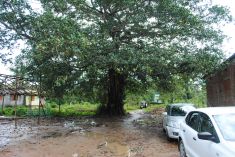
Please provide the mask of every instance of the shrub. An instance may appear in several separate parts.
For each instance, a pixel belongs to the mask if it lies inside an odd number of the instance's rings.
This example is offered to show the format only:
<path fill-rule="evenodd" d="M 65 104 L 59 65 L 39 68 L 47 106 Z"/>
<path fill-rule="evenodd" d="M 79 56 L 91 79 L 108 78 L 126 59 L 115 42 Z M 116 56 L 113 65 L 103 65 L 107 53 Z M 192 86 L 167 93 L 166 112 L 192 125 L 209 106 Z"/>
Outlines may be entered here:
<path fill-rule="evenodd" d="M 17 107 L 16 114 L 18 116 L 27 116 L 28 108 L 25 106 L 19 106 L 21 107 Z M 13 114 L 15 114 L 14 111 Z"/>
<path fill-rule="evenodd" d="M 3 114 L 6 116 L 12 116 L 14 113 L 14 108 L 12 107 L 5 107 L 4 110 Z"/>

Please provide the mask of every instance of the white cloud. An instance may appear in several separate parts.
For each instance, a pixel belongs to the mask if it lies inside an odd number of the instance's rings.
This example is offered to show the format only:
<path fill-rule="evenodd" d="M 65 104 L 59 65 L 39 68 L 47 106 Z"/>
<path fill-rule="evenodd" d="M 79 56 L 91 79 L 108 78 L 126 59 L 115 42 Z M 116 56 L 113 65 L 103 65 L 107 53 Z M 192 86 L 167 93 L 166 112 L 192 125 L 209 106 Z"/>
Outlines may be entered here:
<path fill-rule="evenodd" d="M 221 28 L 223 30 L 224 34 L 228 36 L 229 38 L 229 39 L 224 41 L 223 46 L 224 52 L 225 50 L 225 54 L 227 57 L 231 56 L 234 52 L 235 54 L 235 23 L 233 22 L 234 23 L 227 24 Z M 212 0 L 213 4 L 218 4 L 229 8 L 232 16 L 235 18 L 235 5 L 234 0 Z"/>
<path fill-rule="evenodd" d="M 14 63 L 14 61 L 15 57 L 19 55 L 22 49 L 24 49 L 26 45 L 24 41 L 20 40 L 13 46 L 15 47 L 11 50 L 12 54 L 10 57 Z M 13 65 L 14 64 L 8 63 L 7 65 L 3 64 L 0 62 L 0 74 L 5 74 L 9 75 L 13 74 L 10 70 L 10 69 Z M 8 50 L 3 50 L 6 51 Z M 10 51 L 9 49 L 8 51 Z"/>

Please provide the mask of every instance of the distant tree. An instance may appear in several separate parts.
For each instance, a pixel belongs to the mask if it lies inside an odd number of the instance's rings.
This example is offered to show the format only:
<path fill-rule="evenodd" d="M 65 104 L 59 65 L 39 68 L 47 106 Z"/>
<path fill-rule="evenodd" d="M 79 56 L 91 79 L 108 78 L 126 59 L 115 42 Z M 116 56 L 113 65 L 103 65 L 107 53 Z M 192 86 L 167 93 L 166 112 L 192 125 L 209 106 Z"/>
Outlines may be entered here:
<path fill-rule="evenodd" d="M 200 78 L 195 80 L 182 78 L 178 76 L 174 78 L 173 84 L 171 88 L 171 90 L 168 90 L 160 89 L 160 99 L 164 101 L 164 103 L 168 104 L 171 103 L 184 102 L 188 102 L 195 103 L 196 106 L 199 106 L 206 105 L 206 98 L 205 81 Z"/>
<path fill-rule="evenodd" d="M 221 45 L 224 37 L 220 29 L 215 26 L 221 22 L 226 22 L 231 20 L 228 9 L 218 6 L 214 6 L 205 0 L 160 0 L 156 1 L 146 0 L 73 0 L 60 0 L 56 1 L 40 0 L 44 12 L 38 13 L 31 9 L 25 0 L 2 0 L 0 7 L 0 18 L 1 32 L 11 32 L 0 37 L 6 39 L 7 43 L 18 39 L 23 39 L 27 40 L 28 48 L 22 56 L 21 60 L 24 60 L 28 75 L 37 76 L 39 75 L 43 77 L 45 89 L 49 89 L 56 95 L 58 90 L 62 94 L 75 88 L 80 90 L 84 87 L 88 88 L 83 92 L 96 92 L 98 99 L 102 102 L 103 106 L 101 112 L 112 115 L 120 115 L 124 114 L 123 103 L 126 88 L 130 91 L 144 89 L 155 82 L 161 88 L 170 90 L 173 85 L 174 77 L 179 75 L 186 76 L 192 79 L 203 75 L 208 72 L 221 61 L 222 56 Z"/>

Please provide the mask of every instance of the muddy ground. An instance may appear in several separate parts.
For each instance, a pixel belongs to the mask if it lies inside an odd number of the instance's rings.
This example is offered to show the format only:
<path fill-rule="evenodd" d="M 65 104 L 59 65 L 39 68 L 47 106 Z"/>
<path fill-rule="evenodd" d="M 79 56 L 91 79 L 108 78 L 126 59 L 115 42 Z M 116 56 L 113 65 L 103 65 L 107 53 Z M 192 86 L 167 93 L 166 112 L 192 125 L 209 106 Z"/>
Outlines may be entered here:
<path fill-rule="evenodd" d="M 168 142 L 162 130 L 162 115 L 161 117 L 162 110 L 156 110 L 150 114 L 147 114 L 140 110 L 134 112 L 123 118 L 92 118 L 66 119 L 42 119 L 39 126 L 37 123 L 37 119 L 22 119 L 18 120 L 18 128 L 15 130 L 14 121 L 0 119 L 0 157 L 180 157 L 177 148 L 177 141 Z"/>

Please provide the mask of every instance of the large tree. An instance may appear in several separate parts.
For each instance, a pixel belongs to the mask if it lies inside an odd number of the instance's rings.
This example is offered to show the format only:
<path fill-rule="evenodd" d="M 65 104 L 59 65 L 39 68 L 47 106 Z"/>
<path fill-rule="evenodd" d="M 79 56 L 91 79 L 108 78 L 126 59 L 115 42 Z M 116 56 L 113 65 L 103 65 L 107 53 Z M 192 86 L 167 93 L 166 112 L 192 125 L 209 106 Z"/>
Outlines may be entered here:
<path fill-rule="evenodd" d="M 139 90 L 135 87 L 146 87 L 154 82 L 160 87 L 166 89 L 170 89 L 171 82 L 174 77 L 188 76 L 184 78 L 195 78 L 203 75 L 211 70 L 213 66 L 218 65 L 222 52 L 220 48 L 224 37 L 217 24 L 231 20 L 228 9 L 218 6 L 213 6 L 206 0 L 91 0 L 59 0 L 55 1 L 45 0 L 40 1 L 42 12 L 35 12 L 25 0 L 2 0 L 0 7 L 0 22 L 1 32 L 7 32 L 1 38 L 9 42 L 13 40 L 22 39 L 27 40 L 28 48 L 19 59 L 24 61 L 24 69 L 26 73 L 39 78 L 38 74 L 42 77 L 46 86 L 54 93 L 58 95 L 55 91 L 60 91 L 60 95 L 76 87 L 81 89 L 85 86 L 87 92 L 96 92 L 103 105 L 102 111 L 111 115 L 117 115 L 124 114 L 123 105 L 123 101 L 125 98 L 125 90 Z"/>

